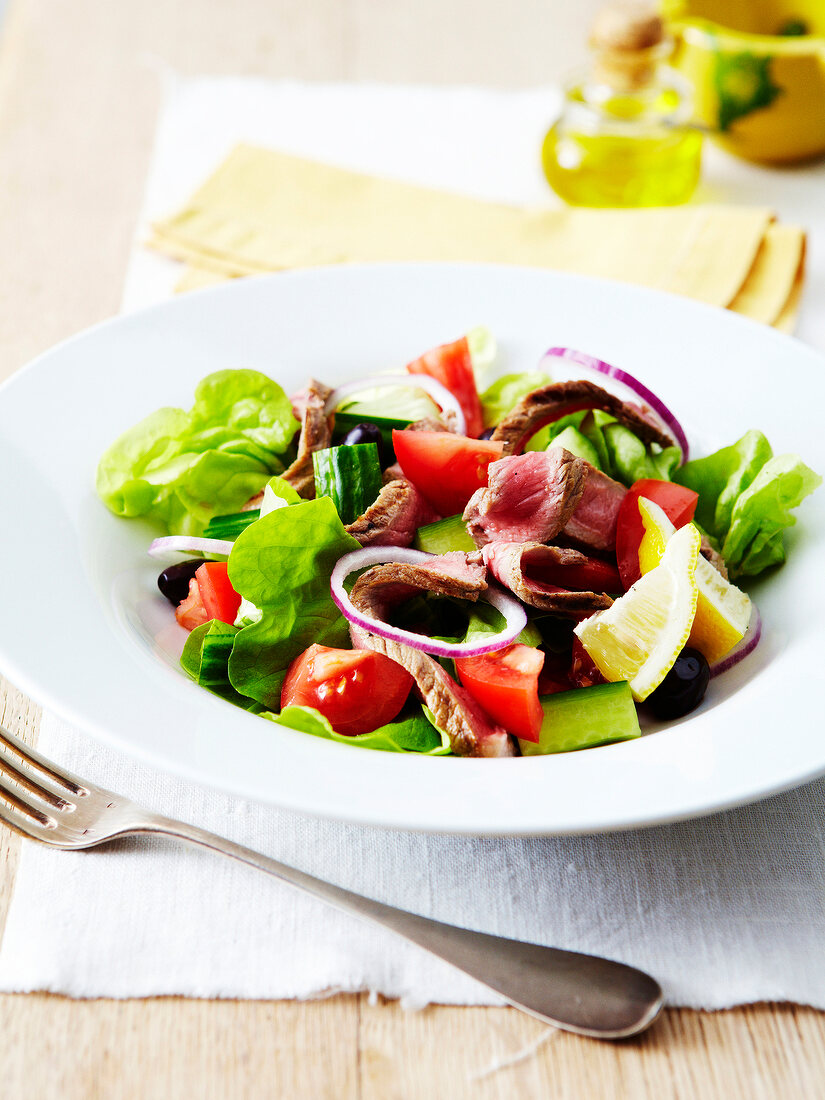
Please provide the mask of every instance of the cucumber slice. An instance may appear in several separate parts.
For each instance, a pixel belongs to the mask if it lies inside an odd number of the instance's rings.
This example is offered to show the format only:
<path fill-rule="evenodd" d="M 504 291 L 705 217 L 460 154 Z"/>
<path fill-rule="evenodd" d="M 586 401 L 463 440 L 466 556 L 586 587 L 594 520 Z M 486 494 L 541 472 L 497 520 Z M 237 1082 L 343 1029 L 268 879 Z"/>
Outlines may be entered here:
<path fill-rule="evenodd" d="M 461 515 L 455 515 L 422 527 L 418 529 L 414 542 L 414 548 L 433 554 L 442 554 L 453 551 L 472 551 L 478 549 L 468 533 Z"/>
<path fill-rule="evenodd" d="M 316 495 L 331 497 L 343 524 L 351 523 L 366 511 L 375 500 L 382 487 L 382 477 L 376 443 L 369 443 L 350 446 L 341 446 L 320 450 L 313 453 L 313 461 Z"/>
<path fill-rule="evenodd" d="M 211 518 L 204 529 L 204 537 L 225 540 L 233 540 L 253 522 L 260 517 L 260 509 L 251 509 L 242 512 L 217 516 Z"/>
<path fill-rule="evenodd" d="M 600 469 L 599 457 L 595 447 L 580 430 L 570 425 L 552 440 L 552 446 L 564 448 L 574 455 L 582 458 L 595 467 Z"/>
<path fill-rule="evenodd" d="M 544 715 L 538 743 L 519 739 L 522 756 L 541 755 L 575 750 L 639 737 L 641 732 L 629 685 L 625 680 L 544 696 L 541 700 Z"/>

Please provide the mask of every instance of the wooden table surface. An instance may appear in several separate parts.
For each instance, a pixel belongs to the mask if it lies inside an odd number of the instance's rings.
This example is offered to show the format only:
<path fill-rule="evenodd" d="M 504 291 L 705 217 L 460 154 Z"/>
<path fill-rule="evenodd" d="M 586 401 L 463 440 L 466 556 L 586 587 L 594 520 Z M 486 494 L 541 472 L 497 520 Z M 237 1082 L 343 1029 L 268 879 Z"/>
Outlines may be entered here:
<path fill-rule="evenodd" d="M 12 0 L 0 41 L 0 378 L 70 333 L 117 312 L 161 98 L 158 68 L 167 63 L 185 75 L 227 73 L 299 78 L 482 83 L 502 86 L 550 81 L 581 39 L 595 0 L 577 6 L 549 0 L 416 0 L 142 0 Z M 670 1009 L 646 1036 L 619 1044 L 597 1043 L 549 1030 L 516 1010 L 436 1007 L 408 1014 L 389 1001 L 371 1005 L 366 996 L 340 996 L 317 1002 L 204 1002 L 175 998 L 123 1001 L 84 1001 L 36 994 L 0 996 L 0 1096 L 12 1100 L 60 1091 L 61 1100 L 90 1100 L 97 1097 L 307 1098 L 556 1097 L 732 1097 L 821 1096 L 825 1087 L 825 1029 L 822 1014 L 791 1006 L 759 1006 L 712 1014 Z M 9 684 L 1 685 L 0 720 L 12 730 L 36 737 L 39 709 Z M 18 844 L 5 830 L 0 832 L 0 930 L 12 891 Z"/>

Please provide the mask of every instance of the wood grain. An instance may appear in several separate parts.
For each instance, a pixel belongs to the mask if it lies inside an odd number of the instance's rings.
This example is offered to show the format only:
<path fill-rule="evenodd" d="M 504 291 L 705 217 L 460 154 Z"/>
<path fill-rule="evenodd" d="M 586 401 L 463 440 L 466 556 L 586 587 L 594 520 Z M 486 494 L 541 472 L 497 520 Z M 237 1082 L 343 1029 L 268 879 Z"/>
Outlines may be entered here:
<path fill-rule="evenodd" d="M 319 79 L 343 78 L 520 85 L 557 79 L 562 68 L 581 57 L 585 26 L 598 0 L 577 5 L 547 0 L 419 0 L 233 0 L 13 0 L 0 41 L 0 270 L 3 276 L 0 321 L 0 379 L 55 342 L 117 310 L 162 95 L 158 64 L 189 74 L 208 72 Z M 761 1006 L 712 1015 L 671 1010 L 640 1040 L 618 1044 L 596 1043 L 555 1032 L 514 1010 L 434 1007 L 415 1014 L 359 995 L 319 1002 L 79 1001 L 38 994 L 0 996 L 0 1095 L 7 1100 L 59 1093 L 62 1100 L 292 1097 L 376 1100 L 431 1098 L 650 1098 L 822 1096 L 825 1079 L 825 1032 L 822 1015 L 805 1008 Z M 40 711 L 10 684 L 0 685 L 0 716 L 10 729 L 34 738 Z M 0 829 L 0 929 L 11 893 L 18 842 Z"/>

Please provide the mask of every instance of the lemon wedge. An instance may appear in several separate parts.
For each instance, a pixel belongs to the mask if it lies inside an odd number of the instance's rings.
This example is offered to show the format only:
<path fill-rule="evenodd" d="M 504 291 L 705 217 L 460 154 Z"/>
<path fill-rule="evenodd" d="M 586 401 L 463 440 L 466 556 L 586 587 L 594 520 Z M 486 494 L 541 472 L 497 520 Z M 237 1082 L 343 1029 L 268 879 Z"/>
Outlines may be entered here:
<path fill-rule="evenodd" d="M 635 701 L 643 701 L 663 680 L 688 640 L 697 606 L 698 590 L 695 578 L 701 541 L 698 531 L 693 525 L 687 525 L 676 532 L 665 544 L 660 562 L 648 572 L 606 610 L 580 623 L 575 629 L 576 635 L 604 677 L 611 682 L 627 679 Z"/>
<path fill-rule="evenodd" d="M 748 628 L 752 612 L 752 604 L 748 595 L 725 579 L 709 561 L 700 555 L 696 569 L 698 596 L 696 613 L 688 644 L 702 653 L 711 665 L 720 660 L 742 640 Z M 656 567 L 661 560 L 665 547 L 676 529 L 659 505 L 641 496 L 639 500 L 639 508 L 645 531 L 639 550 L 640 571 L 643 575 Z"/>

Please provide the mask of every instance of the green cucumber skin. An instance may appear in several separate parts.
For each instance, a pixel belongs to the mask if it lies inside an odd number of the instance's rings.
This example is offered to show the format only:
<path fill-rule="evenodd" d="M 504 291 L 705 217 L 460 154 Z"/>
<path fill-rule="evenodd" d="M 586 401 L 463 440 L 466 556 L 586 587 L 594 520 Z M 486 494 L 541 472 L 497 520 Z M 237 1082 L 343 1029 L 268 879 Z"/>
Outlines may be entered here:
<path fill-rule="evenodd" d="M 442 554 L 454 551 L 473 551 L 478 549 L 470 536 L 461 515 L 455 515 L 422 527 L 418 529 L 414 542 L 414 547 L 425 552 L 436 554 Z"/>
<path fill-rule="evenodd" d="M 363 514 L 375 500 L 382 487 L 382 478 L 376 443 L 352 445 L 323 449 L 313 453 L 313 461 L 316 495 L 331 497 L 343 524 L 349 524 Z"/>
<path fill-rule="evenodd" d="M 615 683 L 601 684 L 541 697 L 544 718 L 538 743 L 518 739 L 522 755 L 530 756 L 572 751 L 624 740 L 635 739 L 641 735 L 637 714 L 628 683 L 622 681 Z"/>
<path fill-rule="evenodd" d="M 225 540 L 233 540 L 254 521 L 260 517 L 260 509 L 251 509 L 243 512 L 216 516 L 209 520 L 204 530 L 204 537 Z"/>

